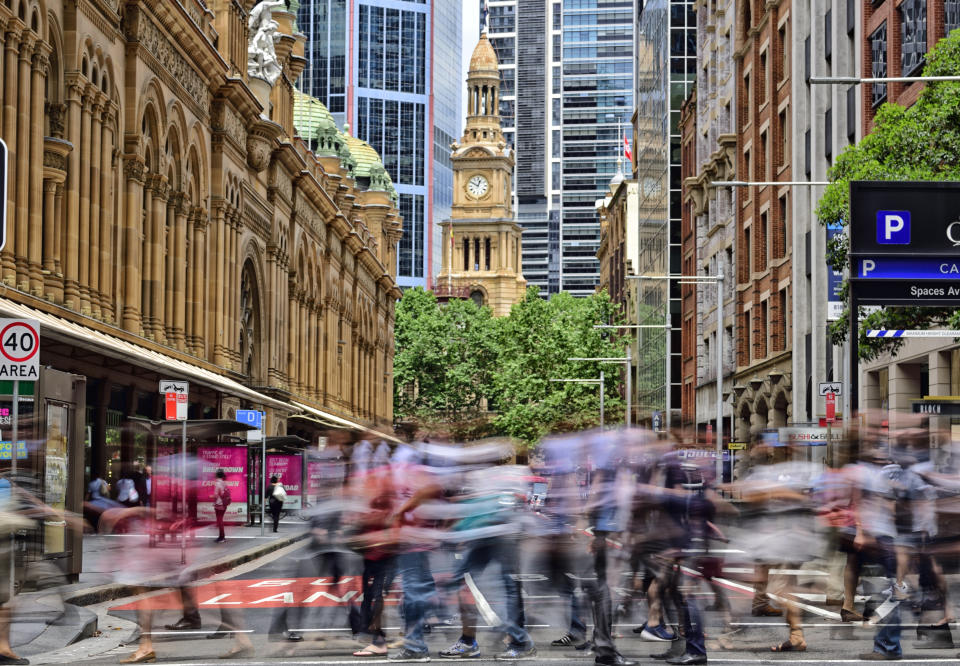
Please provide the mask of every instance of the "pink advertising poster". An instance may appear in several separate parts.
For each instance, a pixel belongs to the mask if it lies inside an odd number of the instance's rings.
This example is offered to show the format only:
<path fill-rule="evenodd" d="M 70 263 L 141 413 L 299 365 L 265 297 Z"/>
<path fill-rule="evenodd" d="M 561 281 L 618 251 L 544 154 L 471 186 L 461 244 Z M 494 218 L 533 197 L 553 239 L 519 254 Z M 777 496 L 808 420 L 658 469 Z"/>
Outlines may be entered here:
<path fill-rule="evenodd" d="M 317 504 L 320 491 L 329 475 L 327 469 L 328 463 L 320 461 L 308 461 L 307 466 L 306 501 L 308 506 L 312 506 Z"/>
<path fill-rule="evenodd" d="M 247 522 L 247 451 L 245 447 L 224 446 L 216 447 L 211 446 L 198 448 L 198 456 L 200 467 L 200 485 L 197 504 L 198 520 L 215 520 L 213 493 L 216 471 L 221 468 L 225 474 L 225 481 L 230 493 L 231 501 L 226 510 L 225 520 L 229 522 Z"/>
<path fill-rule="evenodd" d="M 268 486 L 270 477 L 276 476 L 283 485 L 287 495 L 287 499 L 284 504 L 284 510 L 300 510 L 302 506 L 302 455 L 292 455 L 270 454 L 266 456 L 267 471 L 266 480 Z"/>

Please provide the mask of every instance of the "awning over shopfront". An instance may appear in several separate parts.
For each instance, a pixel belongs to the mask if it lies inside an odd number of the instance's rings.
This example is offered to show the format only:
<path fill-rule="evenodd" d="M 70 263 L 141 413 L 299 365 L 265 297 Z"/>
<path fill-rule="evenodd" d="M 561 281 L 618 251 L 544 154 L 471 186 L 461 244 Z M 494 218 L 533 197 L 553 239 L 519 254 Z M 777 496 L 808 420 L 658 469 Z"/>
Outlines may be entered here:
<path fill-rule="evenodd" d="M 185 422 L 188 439 L 205 440 L 214 439 L 221 435 L 230 435 L 255 429 L 252 426 L 228 419 L 199 419 L 183 421 L 155 421 L 137 417 L 130 417 L 129 421 L 132 425 L 141 427 L 160 436 L 179 438 Z"/>
<path fill-rule="evenodd" d="M 394 436 L 382 432 L 362 425 L 316 408 L 292 400 L 292 404 L 310 416 L 324 424 L 337 428 L 345 428 L 360 431 L 368 431 L 385 440 L 396 443 L 402 443 L 402 441 Z"/>
<path fill-rule="evenodd" d="M 136 364 L 176 379 L 182 378 L 236 397 L 244 398 L 258 404 L 289 412 L 297 411 L 288 403 L 275 399 L 251 389 L 229 378 L 182 360 L 174 358 L 120 338 L 42 311 L 19 304 L 4 298 L 0 298 L 0 313 L 3 317 L 33 319 L 40 323 L 41 337 L 45 337 Z"/>

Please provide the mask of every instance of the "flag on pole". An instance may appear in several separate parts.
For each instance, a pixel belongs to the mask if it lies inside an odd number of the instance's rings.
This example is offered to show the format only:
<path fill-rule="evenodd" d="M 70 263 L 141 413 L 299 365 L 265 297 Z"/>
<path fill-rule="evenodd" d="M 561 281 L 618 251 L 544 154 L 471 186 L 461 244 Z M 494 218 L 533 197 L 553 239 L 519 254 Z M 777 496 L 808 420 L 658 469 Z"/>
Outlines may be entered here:
<path fill-rule="evenodd" d="M 625 136 L 623 137 L 624 147 L 624 155 L 628 161 L 632 162 L 632 154 L 631 145 L 629 139 Z"/>

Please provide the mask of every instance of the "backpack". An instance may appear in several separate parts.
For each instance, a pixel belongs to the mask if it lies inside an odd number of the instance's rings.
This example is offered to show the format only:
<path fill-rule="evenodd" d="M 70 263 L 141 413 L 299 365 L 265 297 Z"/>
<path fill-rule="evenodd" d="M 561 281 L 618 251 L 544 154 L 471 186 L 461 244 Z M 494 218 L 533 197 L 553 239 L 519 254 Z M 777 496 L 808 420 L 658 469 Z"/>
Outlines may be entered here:
<path fill-rule="evenodd" d="M 231 504 L 232 500 L 229 487 L 225 483 L 220 495 L 220 500 L 223 507 L 227 507 Z"/>

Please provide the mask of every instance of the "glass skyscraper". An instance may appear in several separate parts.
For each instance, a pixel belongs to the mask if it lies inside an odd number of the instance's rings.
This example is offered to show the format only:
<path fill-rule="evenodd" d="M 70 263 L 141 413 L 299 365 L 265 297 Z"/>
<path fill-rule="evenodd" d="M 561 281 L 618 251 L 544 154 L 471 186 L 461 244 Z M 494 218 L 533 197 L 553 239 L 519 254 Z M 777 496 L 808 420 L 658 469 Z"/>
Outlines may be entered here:
<path fill-rule="evenodd" d="M 543 296 L 563 290 L 582 296 L 593 292 L 599 279 L 599 267 L 595 256 L 601 235 L 594 202 L 605 195 L 622 148 L 618 132 L 618 123 L 628 137 L 633 104 L 633 2 L 629 0 L 487 0 L 489 36 L 499 58 L 502 84 L 500 110 L 506 140 L 515 147 L 517 163 L 515 176 L 516 220 L 523 228 L 523 273 L 529 284 L 538 286 Z"/>
<path fill-rule="evenodd" d="M 452 171 L 449 165 L 449 144 L 459 132 L 460 68 L 460 0 L 301 0 L 297 26 L 307 37 L 306 55 L 308 62 L 300 89 L 324 102 L 342 126 L 348 125 L 352 134 L 366 141 L 379 153 L 399 195 L 398 207 L 403 219 L 403 234 L 398 251 L 398 282 L 401 287 L 427 286 L 439 263 L 439 232 L 433 233 L 437 223 L 448 216 L 452 199 Z M 446 141 L 446 151 L 437 151 L 438 141 Z M 443 65 L 435 69 L 438 54 Z"/>
<path fill-rule="evenodd" d="M 633 0 L 563 0 L 562 61 L 562 190 L 561 239 L 563 289 L 582 296 L 593 292 L 599 280 L 599 266 L 596 256 L 600 240 L 600 228 L 595 203 L 606 195 L 624 148 L 622 135 L 628 135 L 634 105 L 633 78 L 634 60 L 633 27 Z"/>

